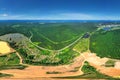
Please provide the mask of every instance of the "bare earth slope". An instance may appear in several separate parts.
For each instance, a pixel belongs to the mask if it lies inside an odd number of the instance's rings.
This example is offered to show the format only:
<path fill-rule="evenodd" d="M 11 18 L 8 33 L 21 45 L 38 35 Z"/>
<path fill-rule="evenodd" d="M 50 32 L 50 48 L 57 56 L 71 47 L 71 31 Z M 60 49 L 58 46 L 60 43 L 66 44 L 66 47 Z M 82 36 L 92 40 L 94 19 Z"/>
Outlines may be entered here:
<path fill-rule="evenodd" d="M 0 42 L 0 56 L 3 55 L 4 55 L 14 52 L 15 50 L 11 48 L 7 42 L 1 41 Z"/>
<path fill-rule="evenodd" d="M 108 59 L 106 58 L 101 58 L 97 57 L 94 53 L 90 53 L 86 52 L 87 53 L 82 53 L 82 55 L 76 58 L 74 63 L 70 65 L 58 66 L 30 66 L 27 68 L 23 70 L 16 70 L 18 69 L 10 70 L 4 70 L 0 71 L 2 73 L 12 74 L 15 76 L 10 78 L 12 79 L 16 79 L 15 80 L 19 79 L 24 80 L 28 78 L 29 78 L 29 80 L 31 79 L 30 78 L 34 80 L 34 79 L 36 80 L 36 78 L 42 79 L 40 78 L 44 77 L 48 77 L 49 78 L 45 80 L 49 80 L 50 77 L 57 77 L 70 76 L 74 76 L 81 75 L 84 73 L 81 70 L 81 68 L 83 64 L 84 61 L 88 61 L 89 62 L 91 66 L 95 67 L 96 69 L 102 73 L 106 74 L 107 75 L 117 77 L 115 76 L 120 76 L 120 68 L 117 67 L 118 68 L 114 67 L 105 67 L 103 66 Z M 76 67 L 80 67 L 78 71 L 74 72 L 71 72 L 71 70 L 72 70 Z M 47 74 L 47 72 L 61 72 L 57 74 Z M 120 65 L 117 63 L 116 63 L 116 66 Z M 6 78 L 2 79 L 4 80 Z"/>

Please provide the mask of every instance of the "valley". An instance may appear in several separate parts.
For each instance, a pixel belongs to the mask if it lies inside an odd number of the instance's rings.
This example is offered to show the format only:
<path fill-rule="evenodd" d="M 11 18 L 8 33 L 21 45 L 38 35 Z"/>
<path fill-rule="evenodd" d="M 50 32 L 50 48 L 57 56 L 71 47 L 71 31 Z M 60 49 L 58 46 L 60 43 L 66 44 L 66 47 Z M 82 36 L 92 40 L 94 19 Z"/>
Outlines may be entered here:
<path fill-rule="evenodd" d="M 98 25 L 101 23 L 94 23 L 96 22 L 88 23 L 48 23 L 44 24 L 34 23 L 28 23 L 24 22 L 22 23 L 5 23 L 7 24 L 0 23 L 0 50 L 1 48 L 0 55 L 0 73 L 10 75 L 12 76 L 4 77 L 0 78 L 2 79 L 13 79 L 17 80 L 22 79 L 27 79 L 27 77 L 34 79 L 50 78 L 50 80 L 63 79 L 91 79 L 95 78 L 100 79 L 118 79 L 120 75 L 120 66 L 119 68 L 120 62 L 120 48 L 119 44 L 120 38 L 119 40 L 120 35 L 119 30 L 120 30 L 119 25 L 114 27 L 113 23 L 112 28 L 108 29 L 108 27 L 111 27 L 111 26 L 106 25 L 103 27 L 104 25 Z M 7 45 L 9 44 L 10 46 Z M 100 75 L 99 77 L 97 76 Z"/>

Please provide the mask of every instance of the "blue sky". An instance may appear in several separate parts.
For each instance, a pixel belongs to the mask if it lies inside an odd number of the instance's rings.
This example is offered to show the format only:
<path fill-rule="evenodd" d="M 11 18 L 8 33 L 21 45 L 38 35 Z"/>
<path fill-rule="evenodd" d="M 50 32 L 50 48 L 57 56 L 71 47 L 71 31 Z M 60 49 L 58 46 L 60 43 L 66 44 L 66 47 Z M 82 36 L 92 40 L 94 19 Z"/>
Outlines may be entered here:
<path fill-rule="evenodd" d="M 0 19 L 3 20 L 17 19 L 20 20 L 24 19 L 37 20 L 120 20 L 120 0 L 0 0 Z"/>

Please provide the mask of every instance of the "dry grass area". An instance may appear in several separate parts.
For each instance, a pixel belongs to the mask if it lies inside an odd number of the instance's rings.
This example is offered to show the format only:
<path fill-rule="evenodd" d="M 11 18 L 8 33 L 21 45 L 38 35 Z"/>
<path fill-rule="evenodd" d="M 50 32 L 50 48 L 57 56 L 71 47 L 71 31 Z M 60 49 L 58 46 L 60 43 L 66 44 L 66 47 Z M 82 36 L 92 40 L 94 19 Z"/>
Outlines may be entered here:
<path fill-rule="evenodd" d="M 15 50 L 11 48 L 7 42 L 1 41 L 0 42 L 0 56 L 3 55 L 4 55 L 14 52 Z"/>

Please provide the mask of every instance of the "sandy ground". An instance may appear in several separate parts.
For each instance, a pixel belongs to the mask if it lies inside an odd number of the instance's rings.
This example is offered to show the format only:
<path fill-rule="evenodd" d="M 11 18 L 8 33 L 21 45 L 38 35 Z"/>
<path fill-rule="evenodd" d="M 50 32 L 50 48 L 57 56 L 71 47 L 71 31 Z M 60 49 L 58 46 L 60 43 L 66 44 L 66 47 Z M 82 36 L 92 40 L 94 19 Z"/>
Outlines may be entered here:
<path fill-rule="evenodd" d="M 94 54 L 88 54 L 84 53 L 86 54 L 85 58 L 86 56 L 86 61 L 88 61 L 89 62 L 91 66 L 95 67 L 98 71 L 109 76 L 111 76 L 115 77 L 120 76 L 120 61 L 119 61 L 115 63 L 115 67 L 107 67 L 103 66 L 106 62 L 107 61 L 110 59 L 106 58 L 102 58 L 98 57 Z"/>
<path fill-rule="evenodd" d="M 3 55 L 4 55 L 14 52 L 15 50 L 11 48 L 7 42 L 1 41 L 0 42 L 0 56 Z"/>
<path fill-rule="evenodd" d="M 26 78 L 28 79 L 25 78 L 21 80 L 107 80 L 105 79 L 62 79 L 50 78 Z M 16 78 L 11 78 L 7 79 L 4 78 L 0 79 L 1 80 L 20 80 L 22 79 Z"/>
<path fill-rule="evenodd" d="M 118 69 L 120 69 L 120 61 L 117 61 L 115 64 L 115 68 Z"/>
<path fill-rule="evenodd" d="M 116 69 L 115 67 L 107 67 L 96 65 L 92 63 L 89 64 L 94 67 L 101 73 L 111 76 L 116 77 L 120 76 L 120 69 Z"/>
<path fill-rule="evenodd" d="M 5 80 L 11 80 L 9 79 L 16 80 L 38 80 L 36 79 L 41 80 L 59 80 L 57 79 L 52 79 L 49 77 L 57 77 L 70 76 L 74 76 L 81 75 L 84 73 L 81 71 L 81 67 L 83 66 L 84 61 L 88 61 L 90 64 L 90 65 L 94 67 L 99 71 L 104 74 L 111 76 L 120 76 L 120 72 L 119 65 L 120 67 L 120 62 L 116 62 L 116 63 L 115 67 L 105 67 L 103 66 L 108 59 L 109 58 L 100 58 L 95 55 L 96 54 L 85 52 L 87 53 L 84 53 L 76 58 L 75 60 L 74 58 L 74 63 L 70 64 L 71 65 L 55 66 L 30 66 L 23 70 L 14 69 L 12 70 L 1 70 L 0 73 L 12 74 L 15 76 L 8 79 L 9 78 L 3 78 L 0 80 L 4 79 L 3 80 L 7 79 Z M 45 72 L 61 72 L 58 74 L 48 74 Z M 75 72 L 70 72 L 76 68 L 76 67 L 80 67 L 80 69 L 79 70 Z M 47 77 L 43 79 L 42 77 Z M 78 79 L 73 79 L 76 80 Z M 82 80 L 84 80 L 83 78 Z"/>
<path fill-rule="evenodd" d="M 57 70 L 61 68 L 59 66 L 57 69 L 50 67 L 51 68 L 39 66 L 31 66 L 29 67 L 24 70 L 16 70 L 18 69 L 12 70 L 5 70 L 0 72 L 5 73 L 7 73 L 14 74 L 14 78 L 24 78 L 22 79 L 26 78 L 30 78 L 43 77 L 58 77 L 65 76 L 69 76 L 74 75 L 72 76 L 77 75 L 82 74 L 79 72 L 66 72 L 59 74 L 46 74 L 46 72 L 48 72 L 49 70 L 49 72 L 54 70 L 59 71 L 61 70 Z M 47 68 L 48 69 L 43 69 L 43 68 Z M 66 70 L 67 70 L 67 69 L 66 68 Z"/>
<path fill-rule="evenodd" d="M 2 70 L 0 71 L 1 73 L 12 74 L 15 76 L 11 78 L 15 79 L 19 78 L 22 79 L 32 78 L 43 77 L 57 77 L 70 76 L 74 76 L 83 74 L 84 73 L 80 70 L 79 70 L 75 72 L 70 72 L 73 70 L 77 67 L 81 67 L 83 64 L 84 58 L 82 56 L 78 56 L 80 57 L 77 57 L 75 62 L 69 65 L 57 66 L 30 66 L 23 70 L 13 69 L 15 70 Z M 48 74 L 45 72 L 61 72 L 58 74 Z"/>

